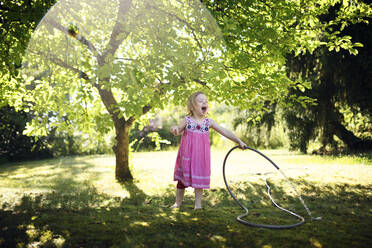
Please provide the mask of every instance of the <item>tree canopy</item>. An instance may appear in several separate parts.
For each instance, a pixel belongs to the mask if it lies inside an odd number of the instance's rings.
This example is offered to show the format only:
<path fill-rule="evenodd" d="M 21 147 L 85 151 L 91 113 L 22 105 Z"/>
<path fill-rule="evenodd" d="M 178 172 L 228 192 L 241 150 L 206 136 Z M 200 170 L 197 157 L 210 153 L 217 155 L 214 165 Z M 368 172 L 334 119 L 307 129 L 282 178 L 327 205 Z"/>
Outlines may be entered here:
<path fill-rule="evenodd" d="M 199 87 L 219 88 L 218 78 L 220 73 L 223 40 L 213 19 L 200 4 L 192 3 L 181 7 L 173 6 L 166 1 L 154 3 L 147 1 L 113 1 L 109 2 L 105 1 L 61 1 L 47 14 L 34 33 L 25 56 L 23 75 L 32 76 L 30 86 L 28 101 L 37 101 L 31 104 L 34 111 L 38 105 L 40 114 L 51 111 L 60 113 L 56 125 L 63 125 L 67 122 L 61 117 L 66 116 L 72 121 L 88 130 L 96 123 L 93 129 L 107 127 L 111 119 L 106 117 L 107 114 L 115 115 L 119 118 L 138 119 L 148 108 L 161 107 L 172 98 L 177 102 L 182 102 L 192 89 Z M 96 122 L 88 117 L 96 117 Z"/>
<path fill-rule="evenodd" d="M 366 22 L 366 18 L 372 15 L 371 7 L 362 1 L 317 1 L 313 0 L 307 1 L 303 0 L 289 1 L 255 1 L 251 0 L 231 1 L 204 1 L 204 2 L 212 12 L 220 26 L 227 44 L 233 72 L 244 76 L 234 80 L 232 90 L 238 92 L 238 96 L 233 103 L 244 107 L 251 107 L 257 104 L 259 108 L 264 107 L 266 100 L 271 102 L 284 100 L 288 97 L 286 93 L 289 88 L 296 88 L 303 90 L 311 86 L 306 82 L 288 80 L 286 69 L 286 63 L 287 55 L 292 53 L 296 55 L 311 53 L 317 48 L 322 46 L 332 50 L 340 51 L 340 49 L 347 50 L 353 54 L 357 53 L 356 48 L 362 44 L 353 42 L 351 35 L 344 35 L 339 32 L 348 26 L 360 22 Z M 327 21 L 322 17 L 338 4 L 339 7 Z M 301 102 L 306 103 L 306 98 L 300 98 Z"/>

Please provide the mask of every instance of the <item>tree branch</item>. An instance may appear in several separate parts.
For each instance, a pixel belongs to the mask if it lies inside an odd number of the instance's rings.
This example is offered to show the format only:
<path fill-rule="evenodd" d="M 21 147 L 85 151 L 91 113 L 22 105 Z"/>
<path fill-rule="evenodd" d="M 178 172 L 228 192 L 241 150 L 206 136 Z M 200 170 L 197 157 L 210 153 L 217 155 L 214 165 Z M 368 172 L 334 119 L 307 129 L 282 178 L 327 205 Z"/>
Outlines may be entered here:
<path fill-rule="evenodd" d="M 58 23 L 51 18 L 46 18 L 45 22 L 48 24 L 49 24 L 56 29 L 59 30 L 69 36 L 71 36 L 75 38 L 79 41 L 84 45 L 87 46 L 90 51 L 91 51 L 94 55 L 97 51 L 93 44 L 83 36 L 77 33 L 72 32 L 72 31 Z"/>
<path fill-rule="evenodd" d="M 102 55 L 99 59 L 99 65 L 103 64 L 108 54 L 114 54 L 122 42 L 128 37 L 129 33 L 130 32 L 126 32 L 123 28 L 123 23 L 130 7 L 132 1 L 125 0 L 121 0 L 119 4 L 119 8 L 118 10 L 116 22 L 114 26 L 113 30 L 111 34 L 110 40 L 106 48 L 106 49 Z M 125 33 L 125 36 L 124 36 L 119 39 L 118 40 L 118 36 L 124 33 Z"/>
<path fill-rule="evenodd" d="M 76 68 L 68 64 L 62 60 L 58 58 L 53 57 L 49 57 L 44 53 L 40 51 L 36 52 L 32 51 L 29 52 L 36 54 L 37 54 L 43 57 L 57 65 L 64 68 L 74 72 L 78 74 L 80 78 L 82 78 L 89 81 L 90 79 L 88 75 L 83 71 Z M 96 83 L 92 83 L 93 86 L 97 87 L 97 85 Z"/>
<path fill-rule="evenodd" d="M 204 86 L 205 87 L 209 88 L 210 89 L 207 85 L 207 83 L 198 79 L 194 79 L 192 80 Z"/>
<path fill-rule="evenodd" d="M 117 107 L 118 105 L 114 97 L 112 92 L 109 90 L 103 89 L 101 85 L 97 83 L 93 83 L 94 87 L 96 87 L 107 110 L 112 117 L 114 122 L 124 124 L 122 121 L 125 122 L 124 118 L 120 118 L 117 112 Z M 60 24 L 49 18 L 45 21 L 55 28 L 61 31 L 67 35 L 71 36 L 75 38 L 88 47 L 88 49 L 94 53 L 96 50 L 93 44 L 90 43 L 85 37 L 78 34 L 64 27 Z M 89 77 L 83 72 L 67 64 L 63 61 L 59 59 L 53 58 L 48 58 L 52 61 L 58 65 L 75 72 L 82 76 L 84 79 L 89 80 Z M 109 81 L 109 78 L 106 78 L 102 81 Z"/>

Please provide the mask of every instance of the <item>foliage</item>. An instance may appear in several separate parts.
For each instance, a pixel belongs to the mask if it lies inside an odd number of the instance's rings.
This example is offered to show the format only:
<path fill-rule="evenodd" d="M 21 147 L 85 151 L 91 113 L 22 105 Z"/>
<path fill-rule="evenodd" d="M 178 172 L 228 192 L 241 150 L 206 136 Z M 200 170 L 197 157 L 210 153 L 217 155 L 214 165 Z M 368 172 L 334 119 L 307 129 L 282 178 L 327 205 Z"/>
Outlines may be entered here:
<path fill-rule="evenodd" d="M 46 138 L 37 139 L 34 137 L 30 137 L 23 134 L 23 131 L 30 116 L 23 112 L 17 112 L 10 106 L 0 108 L 0 141 L 1 139 L 0 148 L 0 163 L 11 161 L 15 161 L 45 158 L 51 157 L 51 151 L 49 150 Z"/>
<path fill-rule="evenodd" d="M 31 1 L 19 0 L 0 1 L 0 34 L 1 38 L 0 47 L 0 107 L 7 104 L 9 98 L 14 92 L 18 90 L 19 85 L 14 79 L 18 74 L 21 67 L 22 57 L 25 51 L 33 30 L 46 12 L 57 0 L 35 0 Z"/>
<path fill-rule="evenodd" d="M 164 15 L 164 11 L 158 6 L 146 6 L 152 11 L 133 12 L 132 15 L 143 16 L 143 19 L 126 19 L 126 32 L 136 36 L 130 37 L 132 47 L 121 51 L 122 59 L 114 63 L 113 57 L 107 57 L 105 66 L 101 65 L 98 74 L 94 73 L 96 66 L 92 56 L 88 56 L 89 51 L 77 41 L 63 38 L 64 33 L 56 31 L 53 36 L 41 34 L 43 27 L 39 28 L 40 35 L 47 39 L 41 46 L 48 47 L 49 58 L 57 51 L 56 57 L 70 66 L 78 66 L 76 69 L 89 75 L 102 79 L 104 75 L 116 73 L 119 80 L 112 80 L 102 84 L 112 90 L 118 102 L 118 110 L 123 117 L 140 116 L 143 108 L 149 104 L 153 107 L 162 107 L 169 98 L 168 94 L 154 94 L 152 82 L 171 82 L 168 86 L 162 85 L 164 91 L 170 90 L 176 103 L 180 103 L 194 87 L 202 86 L 193 80 L 205 83 L 211 90 L 211 96 L 222 101 L 225 95 L 229 96 L 227 102 L 239 105 L 260 108 L 263 100 L 272 100 L 283 97 L 291 82 L 286 78 L 284 66 L 285 54 L 290 51 L 300 52 L 312 51 L 321 44 L 331 45 L 337 41 L 336 47 L 352 48 L 350 39 L 336 37 L 337 31 L 330 28 L 339 23 L 346 25 L 350 22 L 362 21 L 368 10 L 365 5 L 354 4 L 344 1 L 343 6 L 334 20 L 324 23 L 319 20 L 318 16 L 327 12 L 329 7 L 339 1 L 292 1 L 288 2 L 272 1 L 242 1 L 237 4 L 223 1 L 204 2 L 211 10 L 220 25 L 227 44 L 225 66 L 227 74 L 212 74 L 218 71 L 217 64 L 202 63 L 203 68 L 196 70 L 195 56 L 188 53 L 186 49 L 171 52 L 167 49 L 180 46 L 176 34 L 169 29 L 169 24 L 174 22 L 175 14 L 184 15 L 180 11 L 187 10 L 174 8 Z M 46 83 L 41 87 L 35 88 L 28 100 L 40 99 L 33 108 L 41 114 L 51 110 L 60 112 L 59 117 L 67 116 L 88 133 L 92 128 L 100 128 L 112 125 L 106 122 L 98 126 L 94 119 L 110 121 L 105 115 L 97 92 L 90 82 L 83 82 L 71 68 L 53 68 L 54 71 L 48 73 L 50 87 Z M 78 26 L 89 41 L 104 53 L 104 49 L 96 38 L 89 38 L 99 34 L 108 42 L 115 21 L 105 24 L 88 24 L 89 18 L 84 21 L 78 18 Z M 65 5 L 55 6 L 54 11 L 63 24 L 68 25 L 76 14 L 84 16 L 91 11 L 93 17 L 100 2 L 93 3 L 80 3 L 76 5 L 67 5 L 70 9 L 63 13 L 61 9 Z M 115 18 L 112 14 L 116 8 L 114 2 L 98 15 Z M 41 120 L 32 122 L 30 132 L 40 129 L 44 122 Z M 191 81 L 187 91 L 179 84 L 182 79 Z M 158 33 L 147 33 L 147 28 L 152 28 L 156 19 Z M 172 60 L 171 70 L 166 75 L 162 72 Z M 149 52 L 138 61 L 138 55 L 141 50 Z M 62 128 L 67 123 L 62 120 L 54 125 Z M 31 59 L 36 63 L 37 54 L 31 53 Z M 68 61 L 61 56 L 67 54 L 73 57 Z M 75 96 L 66 102 L 65 94 Z M 137 37 L 146 40 L 147 44 L 141 44 Z M 53 104 L 44 104 L 44 100 L 57 102 Z M 149 26 L 143 23 L 145 19 L 151 21 Z M 154 36 L 158 35 L 160 39 L 156 44 Z M 215 63 L 212 58 L 208 57 L 210 63 Z M 159 17 L 163 13 L 164 23 Z M 159 47 L 149 50 L 152 45 Z M 93 110 L 85 106 L 99 108 Z M 187 71 L 179 70 L 186 66 Z M 73 85 L 66 84 L 69 80 Z M 31 48 L 34 52 L 40 50 Z M 175 92 L 175 87 L 181 87 Z M 62 49 L 66 45 L 71 47 Z M 191 61 L 184 61 L 187 57 Z M 50 95 L 57 96 L 50 99 Z M 329 43 L 322 42 L 321 38 Z M 55 88 L 59 93 L 54 93 Z M 322 30 L 322 36 L 318 35 Z M 47 96 L 42 92 L 48 92 Z M 168 28 L 163 24 L 167 23 Z M 59 45 L 57 40 L 61 40 Z M 177 58 L 182 58 L 182 62 Z"/>
<path fill-rule="evenodd" d="M 156 118 L 149 121 L 149 125 L 147 125 L 140 130 L 138 123 L 131 129 L 130 136 L 130 140 L 132 140 L 132 147 L 133 151 L 151 151 L 163 149 L 168 145 L 172 144 L 174 147 L 177 143 L 177 137 L 170 133 L 169 129 L 171 125 L 174 125 L 174 123 L 170 124 L 161 116 L 157 116 Z"/>
<path fill-rule="evenodd" d="M 283 129 L 283 126 L 280 120 L 278 120 L 280 116 L 277 112 L 277 104 L 274 104 L 266 106 L 263 114 L 258 113 L 257 111 L 251 110 L 245 110 L 237 109 L 235 116 L 233 120 L 233 126 L 235 130 L 239 130 L 242 134 L 245 143 L 254 148 L 267 148 L 276 149 L 285 146 L 286 140 L 285 133 Z"/>
<path fill-rule="evenodd" d="M 102 90 L 112 93 L 116 104 L 108 112 L 126 120 L 133 118 L 141 122 L 144 107 L 156 108 L 161 107 L 170 99 L 179 102 L 192 91 L 182 86 L 187 82 L 192 88 L 201 85 L 192 80 L 211 81 L 215 76 L 211 71 L 218 71 L 217 59 L 209 55 L 209 50 L 219 48 L 218 31 L 213 30 L 213 23 L 207 14 L 204 24 L 200 23 L 199 5 L 182 7 L 173 6 L 168 3 L 158 3 L 122 1 L 122 3 L 111 2 L 108 6 L 105 1 L 85 2 L 77 3 L 62 2 L 51 10 L 35 32 L 24 61 L 27 65 L 24 69 L 25 75 L 39 77 L 38 73 L 44 72 L 41 79 L 29 83 L 32 91 L 26 93 L 23 100 L 31 103 L 19 106 L 23 108 L 31 107 L 41 119 L 30 124 L 31 130 L 43 123 L 46 117 L 43 113 L 51 111 L 60 113 L 51 125 L 61 128 L 68 126 L 78 126 L 88 134 L 94 128 L 106 133 L 106 128 L 113 125 L 103 103 L 108 99 L 102 99 Z M 62 29 L 72 20 L 76 21 L 81 34 L 90 43 L 86 46 L 73 37 L 67 38 Z M 130 9 L 123 20 L 118 19 L 114 14 L 122 4 L 128 4 Z M 120 32 L 115 34 L 119 41 L 111 37 L 115 23 L 120 23 Z M 185 15 L 193 16 L 198 19 L 193 23 L 189 20 L 179 19 Z M 210 45 L 208 39 L 216 40 L 213 49 Z M 177 29 L 184 30 L 185 34 L 176 33 Z M 195 32 L 196 40 L 187 32 Z M 109 18 L 104 25 L 98 21 Z M 99 7 L 106 4 L 105 12 Z M 84 19 L 75 16 L 91 16 Z M 63 120 L 67 115 L 71 122 Z M 199 25 L 205 29 L 202 34 Z M 78 78 L 83 76 L 90 79 Z M 61 27 L 53 22 L 60 23 Z M 173 91 L 178 87 L 179 91 Z"/>
<path fill-rule="evenodd" d="M 366 111 L 361 111 L 360 108 L 356 107 L 352 110 L 351 111 L 351 107 L 347 106 L 339 107 L 341 106 L 336 106 L 344 117 L 344 124 L 347 129 L 351 131 L 358 137 L 359 137 L 364 140 L 368 140 L 368 139 L 372 140 L 372 117 L 371 115 L 366 113 Z"/>
<path fill-rule="evenodd" d="M 112 142 L 110 138 L 112 136 L 111 132 L 104 136 L 98 136 L 93 139 L 88 135 L 81 133 L 70 134 L 70 133 L 58 131 L 55 129 L 49 133 L 47 137 L 48 141 L 48 147 L 54 157 L 77 155 L 100 154 L 112 154 Z"/>
<path fill-rule="evenodd" d="M 318 48 L 314 53 L 300 56 L 288 56 L 288 70 L 291 78 L 305 81 L 311 84 L 312 89 L 304 91 L 300 89 L 292 90 L 291 94 L 301 97 L 308 97 L 316 99 L 316 104 L 304 105 L 290 99 L 291 104 L 285 110 L 285 116 L 290 134 L 292 148 L 300 148 L 301 151 L 306 152 L 309 141 L 318 139 L 321 144 L 321 149 L 325 150 L 327 146 L 334 148 L 345 146 L 350 150 L 367 149 L 372 149 L 371 133 L 372 121 L 372 107 L 370 97 L 372 90 L 370 65 L 372 64 L 371 43 L 371 27 L 363 22 L 344 27 L 341 34 L 352 37 L 355 42 L 362 45 L 356 51 L 358 55 L 351 54 L 347 51 L 343 50 L 336 52 L 332 49 Z M 329 18 L 330 13 L 323 18 Z"/>
<path fill-rule="evenodd" d="M 285 62 L 287 53 L 301 54 L 312 53 L 318 46 L 324 46 L 334 49 L 346 49 L 353 53 L 360 44 L 352 42 L 350 36 L 343 35 L 338 31 L 353 23 L 365 22 L 365 18 L 372 14 L 371 7 L 360 1 L 320 1 L 316 0 L 306 1 L 264 1 L 242 0 L 240 1 L 203 1 L 212 12 L 221 28 L 228 48 L 228 56 L 231 63 L 227 65 L 227 72 L 232 81 L 229 89 L 225 89 L 228 93 L 227 102 L 240 106 L 244 109 L 252 108 L 259 111 L 265 106 L 266 102 L 285 101 L 289 88 L 309 88 L 308 84 L 302 81 L 292 82 L 286 76 Z M 326 14 L 334 5 L 341 5 L 337 12 L 328 20 L 321 20 L 322 15 Z"/>
<path fill-rule="evenodd" d="M 76 133 L 73 135 L 70 133 L 57 131 L 55 128 L 46 136 L 39 137 L 27 136 L 23 134 L 25 130 L 27 121 L 33 118 L 33 114 L 22 111 L 16 111 L 11 107 L 8 106 L 0 108 L 0 136 L 1 140 L 0 149 L 0 163 L 5 163 L 11 161 L 17 161 L 30 160 L 63 156 L 72 155 L 110 153 L 111 150 L 110 143 L 99 137 L 92 139 L 82 134 Z"/>

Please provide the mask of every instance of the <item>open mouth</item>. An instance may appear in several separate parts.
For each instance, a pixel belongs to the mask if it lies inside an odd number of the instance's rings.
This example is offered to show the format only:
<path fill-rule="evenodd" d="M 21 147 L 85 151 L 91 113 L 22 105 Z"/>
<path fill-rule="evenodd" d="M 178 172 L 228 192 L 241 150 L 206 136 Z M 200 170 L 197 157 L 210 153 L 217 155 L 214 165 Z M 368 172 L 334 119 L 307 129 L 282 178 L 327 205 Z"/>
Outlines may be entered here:
<path fill-rule="evenodd" d="M 202 107 L 201 109 L 204 114 L 207 110 L 207 107 Z"/>

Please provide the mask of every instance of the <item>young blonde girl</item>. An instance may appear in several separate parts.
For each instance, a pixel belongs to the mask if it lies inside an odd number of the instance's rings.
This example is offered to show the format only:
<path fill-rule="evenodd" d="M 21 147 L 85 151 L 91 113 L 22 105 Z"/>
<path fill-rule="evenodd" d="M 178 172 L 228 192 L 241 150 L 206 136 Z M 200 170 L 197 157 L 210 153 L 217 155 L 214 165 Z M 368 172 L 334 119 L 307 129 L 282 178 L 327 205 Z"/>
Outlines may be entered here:
<path fill-rule="evenodd" d="M 169 131 L 175 135 L 182 134 L 180 145 L 177 156 L 174 172 L 174 181 L 178 181 L 176 195 L 176 203 L 170 207 L 173 208 L 177 208 L 181 206 L 184 196 L 185 188 L 190 187 L 194 188 L 195 194 L 195 205 L 194 209 L 202 209 L 202 197 L 203 189 L 210 189 L 210 152 L 209 129 L 212 128 L 222 135 L 238 144 L 243 149 L 246 145 L 235 135 L 230 131 L 217 124 L 214 120 L 207 118 L 208 104 L 207 96 L 202 92 L 195 92 L 188 99 L 187 107 L 189 115 L 184 118 L 178 126 L 172 126 Z"/>

